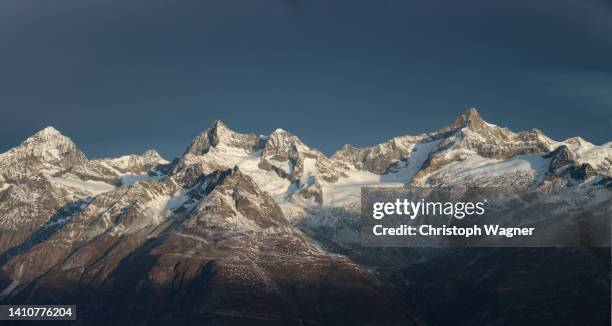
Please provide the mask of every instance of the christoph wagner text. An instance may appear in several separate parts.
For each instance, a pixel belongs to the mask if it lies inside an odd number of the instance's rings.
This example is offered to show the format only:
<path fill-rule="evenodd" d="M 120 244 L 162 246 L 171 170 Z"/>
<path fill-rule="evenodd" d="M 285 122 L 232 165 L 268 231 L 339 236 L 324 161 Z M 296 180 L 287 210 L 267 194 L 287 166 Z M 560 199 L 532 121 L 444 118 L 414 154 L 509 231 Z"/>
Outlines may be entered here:
<path fill-rule="evenodd" d="M 396 202 L 377 202 L 373 204 L 373 210 L 372 217 L 377 220 L 382 218 L 387 215 L 402 215 L 407 216 L 411 219 L 415 219 L 418 215 L 443 215 L 452 216 L 457 219 L 462 219 L 466 216 L 475 215 L 483 215 L 485 212 L 485 207 L 486 199 L 481 202 L 426 202 L 423 198 L 419 201 L 410 201 L 406 199 L 396 199 Z"/>
<path fill-rule="evenodd" d="M 444 225 L 440 227 L 435 227 L 431 225 L 412 226 L 406 225 L 401 225 L 397 227 L 384 227 L 381 225 L 375 225 L 373 228 L 373 234 L 376 236 L 414 236 L 418 235 L 423 236 L 460 236 L 468 238 L 474 236 L 480 236 L 484 235 L 489 236 L 503 236 L 509 238 L 516 236 L 529 236 L 533 235 L 534 228 L 501 227 L 498 225 L 485 225 L 481 228 L 480 226 L 474 225 L 470 227 L 458 227 L 456 226 L 448 227 Z"/>

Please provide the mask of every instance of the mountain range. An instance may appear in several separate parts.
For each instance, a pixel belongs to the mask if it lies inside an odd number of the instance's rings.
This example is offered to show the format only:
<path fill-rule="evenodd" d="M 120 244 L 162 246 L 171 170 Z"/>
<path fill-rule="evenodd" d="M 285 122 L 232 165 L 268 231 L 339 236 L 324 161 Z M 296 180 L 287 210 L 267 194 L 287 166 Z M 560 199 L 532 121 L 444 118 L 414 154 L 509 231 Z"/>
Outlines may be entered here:
<path fill-rule="evenodd" d="M 524 249 L 429 250 L 360 248 L 358 219 L 361 187 L 405 186 L 440 187 L 503 186 L 534 191 L 610 193 L 612 188 L 612 142 L 596 146 L 579 137 L 556 141 L 536 129 L 517 132 L 486 122 L 473 107 L 436 131 L 415 135 L 398 136 L 382 144 L 361 148 L 346 145 L 329 157 L 281 128 L 266 136 L 236 132 L 219 120 L 194 138 L 182 155 L 168 162 L 154 150 L 116 158 L 88 159 L 73 141 L 52 127 L 45 128 L 0 156 L 0 303 L 78 304 L 81 325 L 206 323 L 215 324 L 378 324 L 425 325 L 446 324 L 454 318 L 457 324 L 514 324 L 527 321 L 547 324 L 554 320 L 569 323 L 579 319 L 594 324 L 609 323 L 610 249 Z M 509 290 L 492 298 L 515 303 L 516 310 L 506 308 L 495 311 L 477 296 L 464 303 L 457 291 L 465 291 L 491 298 L 491 288 Z M 509 263 L 516 273 L 506 270 L 488 278 L 473 279 L 465 267 L 470 261 L 480 272 Z M 523 306 L 520 295 L 507 289 L 523 286 L 538 307 Z M 550 278 L 532 271 L 558 270 L 577 264 L 582 267 Z M 455 289 L 441 285 L 450 275 L 459 278 Z M 554 287 L 574 277 L 585 277 L 585 282 Z M 466 314 L 463 305 L 478 302 L 473 314 Z M 559 293 L 574 297 L 582 302 L 559 300 Z M 542 283 L 556 291 L 541 290 Z M 549 261 L 543 269 L 536 262 Z M 519 256 L 526 265 L 515 264 Z M 590 308 L 590 316 L 580 315 Z"/>

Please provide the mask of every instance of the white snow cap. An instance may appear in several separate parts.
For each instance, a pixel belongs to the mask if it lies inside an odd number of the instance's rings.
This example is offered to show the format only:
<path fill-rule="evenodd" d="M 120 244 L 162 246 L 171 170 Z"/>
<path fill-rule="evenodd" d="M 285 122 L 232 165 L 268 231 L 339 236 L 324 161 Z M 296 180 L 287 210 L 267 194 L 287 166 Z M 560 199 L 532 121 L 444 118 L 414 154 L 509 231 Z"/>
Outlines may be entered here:
<path fill-rule="evenodd" d="M 37 132 L 35 135 L 46 136 L 54 136 L 63 135 L 57 129 L 52 126 L 47 126 L 47 127 Z"/>

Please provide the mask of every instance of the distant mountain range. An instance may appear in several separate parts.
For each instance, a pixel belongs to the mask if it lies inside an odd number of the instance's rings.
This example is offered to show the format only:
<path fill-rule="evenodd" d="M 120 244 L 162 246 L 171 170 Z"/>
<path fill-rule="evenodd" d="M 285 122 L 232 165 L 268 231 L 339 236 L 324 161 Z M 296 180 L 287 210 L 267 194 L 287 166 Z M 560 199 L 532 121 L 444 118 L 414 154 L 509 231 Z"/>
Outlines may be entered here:
<path fill-rule="evenodd" d="M 414 136 L 399 136 L 381 144 L 360 149 L 347 144 L 329 158 L 286 130 L 278 129 L 267 136 L 237 133 L 219 120 L 195 138 L 180 157 L 168 162 L 152 149 L 140 155 L 88 160 L 73 141 L 49 126 L 0 156 L 0 303 L 76 303 L 83 312 L 79 324 L 176 324 L 182 322 L 220 324 L 260 323 L 265 324 L 445 324 L 456 313 L 458 324 L 515 324 L 527 315 L 542 324 L 555 320 L 572 323 L 584 304 L 594 309 L 585 321 L 594 324 L 609 322 L 609 297 L 609 251 L 537 251 L 530 256 L 525 251 L 491 250 L 470 251 L 382 250 L 360 248 L 357 220 L 361 186 L 413 186 L 436 187 L 504 186 L 535 191 L 563 191 L 576 189 L 609 192 L 612 187 L 612 142 L 597 146 L 579 137 L 557 142 L 536 129 L 516 133 L 484 121 L 475 109 L 470 109 L 439 130 Z M 471 317 L 447 307 L 461 301 L 448 288 L 431 286 L 435 274 L 442 283 L 450 271 L 476 257 L 484 257 L 472 263 L 482 270 L 525 255 L 534 259 L 560 258 L 546 268 L 561 268 L 581 263 L 578 271 L 568 271 L 558 281 L 584 276 L 594 283 L 564 285 L 556 294 L 607 298 L 605 302 L 556 301 L 554 291 L 531 294 L 540 314 L 521 308 L 522 316 L 511 309 L 491 313 L 483 301 Z M 520 273 L 490 284 L 492 278 L 475 280 L 465 291 L 479 294 L 517 279 L 530 290 L 544 277 L 539 274 L 529 281 Z M 416 299 L 416 292 L 427 303 L 444 305 L 445 317 Z M 494 297 L 518 301 L 519 295 Z M 429 276 L 417 271 L 427 267 Z"/>

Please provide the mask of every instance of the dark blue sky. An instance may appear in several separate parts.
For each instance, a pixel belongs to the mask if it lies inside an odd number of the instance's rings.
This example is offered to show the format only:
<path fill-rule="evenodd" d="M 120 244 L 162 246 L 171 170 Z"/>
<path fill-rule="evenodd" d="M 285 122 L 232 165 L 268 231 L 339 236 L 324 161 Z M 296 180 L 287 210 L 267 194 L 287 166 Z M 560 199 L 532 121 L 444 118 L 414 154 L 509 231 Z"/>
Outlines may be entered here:
<path fill-rule="evenodd" d="M 126 154 L 156 147 L 168 159 L 182 152 L 193 137 L 220 118 L 238 131 L 267 134 L 279 126 L 298 135 L 308 144 L 329 154 L 346 142 L 359 146 L 382 142 L 393 136 L 435 130 L 469 107 L 477 106 L 487 121 L 519 130 L 537 127 L 555 139 L 579 135 L 597 144 L 612 140 L 612 5 L 610 0 L 518 0 L 504 1 L 374 0 L 370 1 L 290 0 L 220 0 L 216 1 L 126 0 L 87 1 L 83 0 L 5 0 L 0 3 L 0 151 L 4 151 L 45 125 L 53 125 L 75 140 L 89 157 Z"/>

